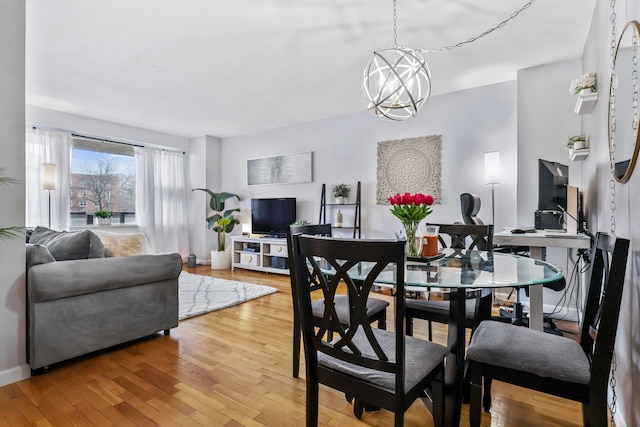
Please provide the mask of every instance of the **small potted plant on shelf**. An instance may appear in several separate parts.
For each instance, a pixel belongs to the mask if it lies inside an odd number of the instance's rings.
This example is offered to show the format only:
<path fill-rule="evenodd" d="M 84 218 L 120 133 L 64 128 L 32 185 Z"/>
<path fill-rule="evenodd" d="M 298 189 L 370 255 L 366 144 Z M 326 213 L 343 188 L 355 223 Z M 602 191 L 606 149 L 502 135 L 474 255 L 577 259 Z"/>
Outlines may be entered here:
<path fill-rule="evenodd" d="M 570 150 L 574 150 L 583 149 L 586 147 L 586 137 L 583 135 L 576 135 L 568 138 L 564 143 L 565 148 Z"/>
<path fill-rule="evenodd" d="M 226 192 L 216 193 L 208 189 L 201 188 L 197 188 L 191 191 L 199 190 L 206 192 L 211 196 L 210 203 L 210 208 L 215 212 L 206 218 L 208 229 L 211 229 L 217 233 L 217 249 L 211 251 L 211 269 L 228 269 L 231 265 L 231 252 L 226 250 L 226 234 L 232 231 L 236 224 L 241 223 L 234 215 L 235 212 L 240 212 L 239 208 L 229 209 L 225 210 L 225 201 L 234 197 L 241 201 L 238 195 Z"/>
<path fill-rule="evenodd" d="M 346 200 L 349 196 L 350 191 L 350 187 L 346 184 L 342 183 L 338 184 L 333 187 L 333 194 L 336 201 L 336 203 L 342 204 L 346 203 Z"/>
<path fill-rule="evenodd" d="M 305 225 L 309 225 L 311 224 L 308 220 L 302 219 L 304 220 L 297 220 L 291 225 L 300 226 Z"/>
<path fill-rule="evenodd" d="M 112 216 L 113 216 L 112 212 L 110 211 L 98 210 L 100 211 L 96 211 L 94 215 L 98 218 L 98 221 L 99 225 L 111 225 Z"/>
<path fill-rule="evenodd" d="M 572 81 L 569 88 L 569 92 L 573 95 L 584 93 L 593 93 L 597 92 L 597 81 L 596 74 L 592 72 L 580 76 Z"/>

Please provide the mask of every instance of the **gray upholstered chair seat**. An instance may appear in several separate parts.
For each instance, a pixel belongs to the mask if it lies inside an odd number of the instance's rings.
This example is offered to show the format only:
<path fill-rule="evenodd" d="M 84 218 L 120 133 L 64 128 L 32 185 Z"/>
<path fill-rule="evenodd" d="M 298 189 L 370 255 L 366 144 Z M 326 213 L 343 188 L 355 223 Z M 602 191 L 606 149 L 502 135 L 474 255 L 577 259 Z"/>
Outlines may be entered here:
<path fill-rule="evenodd" d="M 334 299 L 334 303 L 339 320 L 344 324 L 349 324 L 349 305 L 348 296 L 344 295 L 336 295 Z M 387 301 L 376 298 L 369 298 L 367 301 L 367 311 L 368 315 L 385 310 L 389 303 Z M 320 318 L 324 315 L 324 299 L 312 302 L 313 315 Z"/>
<path fill-rule="evenodd" d="M 543 377 L 552 378 L 579 384 L 589 384 L 590 378 L 590 362 L 580 345 L 572 339 L 516 326 L 506 323 L 494 321 L 483 321 L 476 330 L 472 341 L 468 349 L 467 358 L 471 360 L 530 373 Z"/>
<path fill-rule="evenodd" d="M 405 340 L 405 391 L 409 390 L 433 370 L 441 360 L 449 354 L 449 350 L 444 346 L 412 337 L 406 335 Z M 318 363 L 327 367 L 370 382 L 393 391 L 395 387 L 395 375 L 391 373 L 386 373 L 345 362 L 323 353 L 318 352 Z M 395 334 L 389 331 L 377 329 L 372 329 L 380 345 L 391 361 L 395 361 Z M 373 355 L 374 353 L 362 329 L 358 329 L 353 340 L 364 355 Z"/>
<path fill-rule="evenodd" d="M 406 301 L 406 309 L 418 309 L 427 310 L 432 313 L 436 314 L 440 314 L 444 316 L 449 316 L 450 301 L 438 301 L 410 299 L 409 298 Z M 465 305 L 466 313 L 466 318 L 469 320 L 473 320 L 475 316 L 475 303 L 468 303 Z"/>

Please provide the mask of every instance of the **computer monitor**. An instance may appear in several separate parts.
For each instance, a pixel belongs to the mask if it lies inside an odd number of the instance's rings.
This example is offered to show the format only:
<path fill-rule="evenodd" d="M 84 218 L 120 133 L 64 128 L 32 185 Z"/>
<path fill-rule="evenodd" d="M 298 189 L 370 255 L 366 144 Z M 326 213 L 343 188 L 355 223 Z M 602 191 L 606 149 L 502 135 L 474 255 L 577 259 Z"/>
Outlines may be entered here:
<path fill-rule="evenodd" d="M 539 159 L 538 168 L 538 210 L 543 211 L 566 211 L 567 207 L 567 195 L 568 175 L 569 173 L 568 166 L 555 162 Z"/>

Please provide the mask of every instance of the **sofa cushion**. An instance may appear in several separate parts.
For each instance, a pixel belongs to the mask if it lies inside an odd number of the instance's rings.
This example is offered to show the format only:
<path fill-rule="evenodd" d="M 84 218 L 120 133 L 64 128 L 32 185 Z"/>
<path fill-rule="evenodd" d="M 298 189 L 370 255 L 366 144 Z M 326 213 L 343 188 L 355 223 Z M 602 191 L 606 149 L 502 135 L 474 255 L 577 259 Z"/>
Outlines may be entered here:
<path fill-rule="evenodd" d="M 103 244 L 105 249 L 105 257 L 133 256 L 134 255 L 145 255 L 151 253 L 147 239 L 143 233 L 138 233 L 124 234 L 95 230 L 94 233 L 99 237 Z"/>
<path fill-rule="evenodd" d="M 45 227 L 36 227 L 31 234 L 29 239 L 29 243 L 43 245 L 47 248 L 56 261 L 81 259 L 96 258 L 103 258 L 105 253 L 104 246 L 98 236 L 90 230 L 85 230 L 77 232 L 56 231 Z"/>

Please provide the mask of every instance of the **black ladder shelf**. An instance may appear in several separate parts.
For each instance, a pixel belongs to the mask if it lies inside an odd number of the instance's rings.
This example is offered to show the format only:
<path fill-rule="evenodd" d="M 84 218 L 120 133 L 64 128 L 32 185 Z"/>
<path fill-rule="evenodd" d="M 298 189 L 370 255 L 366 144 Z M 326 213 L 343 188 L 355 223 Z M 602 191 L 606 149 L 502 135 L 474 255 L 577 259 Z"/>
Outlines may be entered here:
<path fill-rule="evenodd" d="M 361 182 L 358 180 L 356 190 L 356 198 L 355 203 L 327 203 L 326 184 L 322 184 L 321 199 L 319 218 L 319 224 L 331 223 L 333 227 L 331 219 L 327 217 L 327 207 L 330 207 L 330 212 L 339 207 L 352 207 L 354 210 L 353 226 L 347 227 L 335 227 L 333 228 L 340 229 L 353 230 L 353 238 L 361 238 Z"/>

